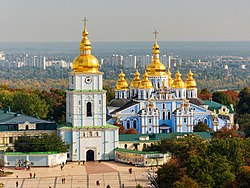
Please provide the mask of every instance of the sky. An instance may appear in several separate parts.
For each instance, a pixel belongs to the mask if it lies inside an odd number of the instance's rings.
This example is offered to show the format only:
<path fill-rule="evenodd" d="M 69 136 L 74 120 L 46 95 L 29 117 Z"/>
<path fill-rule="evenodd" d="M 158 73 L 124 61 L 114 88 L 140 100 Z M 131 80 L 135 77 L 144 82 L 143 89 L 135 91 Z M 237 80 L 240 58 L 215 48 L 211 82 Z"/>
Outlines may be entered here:
<path fill-rule="evenodd" d="M 83 26 L 82 19 L 87 16 L 87 27 L 91 41 L 150 41 L 154 40 L 153 31 L 158 30 L 158 41 L 250 41 L 250 0 L 0 0 L 0 42 L 73 42 L 81 40 L 81 34 Z"/>

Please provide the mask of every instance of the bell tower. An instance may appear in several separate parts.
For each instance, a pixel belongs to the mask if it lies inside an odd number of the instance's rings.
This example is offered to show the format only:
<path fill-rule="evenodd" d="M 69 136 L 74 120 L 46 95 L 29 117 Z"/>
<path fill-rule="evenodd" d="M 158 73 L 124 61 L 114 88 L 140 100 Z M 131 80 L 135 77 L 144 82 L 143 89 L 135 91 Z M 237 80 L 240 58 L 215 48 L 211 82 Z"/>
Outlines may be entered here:
<path fill-rule="evenodd" d="M 69 81 L 70 79 L 69 87 L 66 98 L 67 98 L 66 120 L 71 123 L 74 127 L 95 126 L 102 126 L 106 125 L 106 92 L 103 88 L 102 84 L 102 77 L 103 73 L 98 71 L 99 65 L 97 58 L 91 54 L 91 49 L 92 49 L 90 41 L 88 37 L 88 33 L 86 27 L 86 18 L 84 18 L 84 29 L 82 35 L 82 40 L 80 44 L 80 54 L 74 59 L 73 64 L 73 71 L 69 75 Z"/>
<path fill-rule="evenodd" d="M 69 88 L 66 92 L 66 124 L 61 126 L 59 129 L 59 133 L 63 141 L 70 145 L 70 150 L 68 154 L 68 160 L 77 161 L 107 160 L 114 159 L 114 150 L 118 145 L 119 136 L 118 133 L 118 127 L 106 123 L 106 92 L 103 88 L 103 73 L 99 71 L 99 64 L 97 58 L 90 53 L 92 49 L 88 34 L 86 27 L 86 18 L 84 18 L 84 27 L 82 35 L 82 39 L 80 45 L 80 53 L 74 60 L 72 64 L 73 71 L 69 73 Z"/>

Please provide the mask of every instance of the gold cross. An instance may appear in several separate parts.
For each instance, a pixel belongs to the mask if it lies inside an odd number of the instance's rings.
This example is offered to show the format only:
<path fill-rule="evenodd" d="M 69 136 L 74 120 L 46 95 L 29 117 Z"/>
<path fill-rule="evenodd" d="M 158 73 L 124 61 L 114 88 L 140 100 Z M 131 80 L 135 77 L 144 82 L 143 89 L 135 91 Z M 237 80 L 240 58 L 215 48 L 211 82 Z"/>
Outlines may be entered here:
<path fill-rule="evenodd" d="M 84 28 L 86 28 L 86 25 L 88 20 L 87 20 L 85 16 L 83 20 L 82 20 L 84 23 Z"/>
<path fill-rule="evenodd" d="M 157 34 L 159 34 L 156 30 L 152 33 L 155 35 L 155 41 L 157 38 Z"/>

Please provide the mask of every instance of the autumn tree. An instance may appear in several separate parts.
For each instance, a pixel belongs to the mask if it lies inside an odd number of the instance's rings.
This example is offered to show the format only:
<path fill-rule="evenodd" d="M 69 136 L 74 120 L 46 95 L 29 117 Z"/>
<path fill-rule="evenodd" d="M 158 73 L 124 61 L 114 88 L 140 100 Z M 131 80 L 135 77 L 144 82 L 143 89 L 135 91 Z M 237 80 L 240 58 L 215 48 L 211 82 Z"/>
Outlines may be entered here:
<path fill-rule="evenodd" d="M 212 100 L 221 104 L 223 104 L 227 106 L 230 105 L 230 100 L 228 96 L 223 92 L 214 92 L 212 96 Z"/>
<path fill-rule="evenodd" d="M 215 132 L 213 138 L 234 138 L 241 137 L 240 133 L 236 131 L 236 128 L 235 127 L 231 128 L 227 128 L 227 126 L 222 127 L 220 130 L 219 130 Z"/>
<path fill-rule="evenodd" d="M 240 171 L 237 175 L 236 179 L 237 183 L 237 187 L 240 188 L 249 188 L 250 182 L 250 166 L 243 166 L 240 170 Z"/>
<path fill-rule="evenodd" d="M 22 112 L 27 115 L 32 116 L 36 116 L 36 115 L 41 118 L 45 118 L 47 117 L 48 109 L 49 108 L 45 101 L 40 99 L 38 96 L 38 95 L 21 91 L 18 91 L 14 93 L 13 100 L 13 111 Z"/>
<path fill-rule="evenodd" d="M 244 88 L 244 89 L 240 91 L 239 96 L 239 102 L 236 109 L 238 110 L 236 111 L 240 114 L 238 115 L 249 114 L 250 114 L 250 88 L 248 87 Z"/>
<path fill-rule="evenodd" d="M 125 130 L 124 126 L 120 123 L 119 122 L 115 122 L 114 125 L 119 127 L 119 134 L 125 134 Z"/>
<path fill-rule="evenodd" d="M 182 178 L 174 183 L 173 183 L 172 187 L 175 188 L 200 188 L 199 184 L 194 180 L 186 175 L 185 174 Z"/>
<path fill-rule="evenodd" d="M 138 134 L 137 130 L 133 128 L 131 128 L 127 130 L 126 129 L 125 134 Z"/>
<path fill-rule="evenodd" d="M 201 90 L 199 94 L 198 92 L 198 98 L 202 99 L 203 100 L 210 100 L 212 97 L 212 93 L 207 89 L 209 88 L 205 88 Z"/>
<path fill-rule="evenodd" d="M 196 132 L 207 132 L 207 131 L 211 132 L 213 130 L 210 128 L 209 127 L 206 123 L 200 122 L 198 122 L 198 124 L 194 126 L 193 131 Z"/>
<path fill-rule="evenodd" d="M 176 163 L 174 161 L 170 161 L 170 162 L 163 165 L 159 168 L 157 172 L 157 176 L 156 181 L 159 187 L 161 188 L 172 187 L 173 183 L 181 179 L 182 173 L 180 169 Z"/>

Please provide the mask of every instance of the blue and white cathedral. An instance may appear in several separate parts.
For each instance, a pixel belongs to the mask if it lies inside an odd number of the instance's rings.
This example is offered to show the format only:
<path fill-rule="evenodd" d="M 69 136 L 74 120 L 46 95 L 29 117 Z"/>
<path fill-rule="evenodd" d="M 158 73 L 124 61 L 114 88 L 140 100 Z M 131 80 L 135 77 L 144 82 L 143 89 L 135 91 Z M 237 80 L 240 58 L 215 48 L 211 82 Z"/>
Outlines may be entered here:
<path fill-rule="evenodd" d="M 214 112 L 209 110 L 202 100 L 197 97 L 197 87 L 196 82 L 193 77 L 194 74 L 190 70 L 185 81 L 182 80 L 181 73 L 177 71 L 173 80 L 170 70 L 166 70 L 165 65 L 160 62 L 160 49 L 156 39 L 152 48 L 152 61 L 146 68 L 141 80 L 138 70 L 135 71 L 134 78 L 129 86 L 125 78 L 125 74 L 121 71 L 119 78 L 116 84 L 115 93 L 115 99 L 111 101 L 110 105 L 108 107 L 110 118 L 107 122 L 111 123 L 118 122 L 122 124 L 125 129 L 135 128 L 139 134 L 151 134 L 177 132 L 193 132 L 193 128 L 201 121 L 205 123 L 215 131 L 224 126 L 224 121 L 220 121 L 214 117 Z"/>

